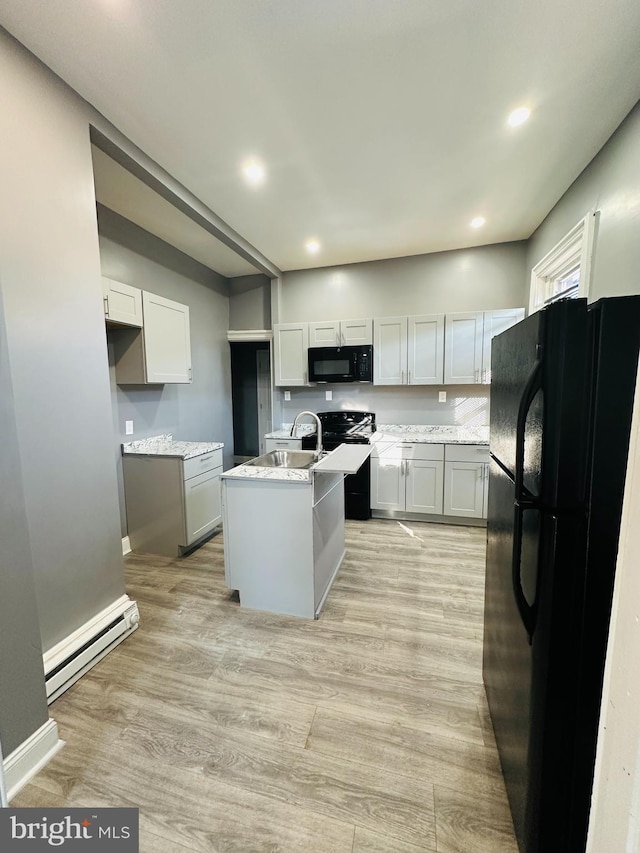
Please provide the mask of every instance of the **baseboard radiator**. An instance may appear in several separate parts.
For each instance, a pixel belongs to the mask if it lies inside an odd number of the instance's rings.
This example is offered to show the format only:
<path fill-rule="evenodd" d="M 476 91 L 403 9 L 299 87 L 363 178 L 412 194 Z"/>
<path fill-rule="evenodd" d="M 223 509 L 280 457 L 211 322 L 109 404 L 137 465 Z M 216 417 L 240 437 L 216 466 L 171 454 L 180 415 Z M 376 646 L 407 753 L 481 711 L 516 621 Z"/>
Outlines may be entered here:
<path fill-rule="evenodd" d="M 47 700 L 51 703 L 137 628 L 139 623 L 139 614 L 136 602 L 125 595 L 99 613 L 43 655 Z"/>

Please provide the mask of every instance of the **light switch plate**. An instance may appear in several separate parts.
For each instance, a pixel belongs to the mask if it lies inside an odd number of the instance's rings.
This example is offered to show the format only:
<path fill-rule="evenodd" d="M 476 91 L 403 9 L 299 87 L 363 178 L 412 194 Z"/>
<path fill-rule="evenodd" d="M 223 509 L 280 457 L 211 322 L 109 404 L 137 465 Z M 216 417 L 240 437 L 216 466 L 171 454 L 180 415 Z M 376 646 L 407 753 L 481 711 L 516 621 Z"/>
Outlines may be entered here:
<path fill-rule="evenodd" d="M 132 435 L 134 431 L 133 420 L 126 420 L 125 423 L 125 434 L 128 435 Z"/>
<path fill-rule="evenodd" d="M 330 390 L 326 390 L 325 393 L 325 397 L 326 401 L 331 401 L 332 399 L 332 391 Z"/>
<path fill-rule="evenodd" d="M 445 391 L 439 391 L 438 397 L 438 401 L 442 403 L 447 401 L 447 392 Z"/>
<path fill-rule="evenodd" d="M 284 393 L 284 400 L 286 401 L 290 401 L 291 399 L 291 393 L 289 390 L 285 390 Z"/>

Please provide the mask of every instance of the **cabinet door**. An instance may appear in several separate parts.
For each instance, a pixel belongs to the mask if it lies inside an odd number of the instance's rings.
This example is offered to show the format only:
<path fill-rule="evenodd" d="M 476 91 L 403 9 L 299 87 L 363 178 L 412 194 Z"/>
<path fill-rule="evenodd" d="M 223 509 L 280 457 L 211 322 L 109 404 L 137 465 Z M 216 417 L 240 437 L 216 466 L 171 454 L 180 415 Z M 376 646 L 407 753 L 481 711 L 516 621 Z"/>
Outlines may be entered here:
<path fill-rule="evenodd" d="M 324 322 L 311 322 L 308 324 L 309 332 L 309 347 L 326 347 L 341 346 L 340 321 L 326 321 Z"/>
<path fill-rule="evenodd" d="M 307 385 L 308 359 L 307 355 L 308 345 L 308 323 L 300 323 L 296 324 L 276 324 L 274 328 L 275 386 L 298 386 Z"/>
<path fill-rule="evenodd" d="M 184 482 L 185 498 L 186 543 L 182 543 L 187 546 L 215 528 L 221 521 L 220 475 L 223 471 L 220 467 L 191 478 Z"/>
<path fill-rule="evenodd" d="M 483 480 L 483 501 L 482 518 L 488 518 L 488 502 L 489 480 L 489 465 L 484 463 Z"/>
<path fill-rule="evenodd" d="M 341 345 L 371 345 L 373 342 L 372 319 L 343 320 L 340 324 L 340 329 Z"/>
<path fill-rule="evenodd" d="M 106 320 L 116 323 L 139 328 L 143 326 L 142 291 L 138 288 L 103 277 L 103 294 Z"/>
<path fill-rule="evenodd" d="M 442 514 L 443 510 L 443 461 L 432 461 L 414 460 L 405 463 L 406 499 L 406 511 L 419 513 Z"/>
<path fill-rule="evenodd" d="M 443 384 L 444 374 L 444 314 L 432 315 L 412 316 L 408 317 L 408 384 Z"/>
<path fill-rule="evenodd" d="M 390 511 L 395 510 L 405 510 L 405 482 L 404 471 L 405 461 L 398 456 L 386 458 L 371 458 L 371 508 Z"/>
<path fill-rule="evenodd" d="M 491 382 L 491 342 L 493 337 L 501 333 L 511 327 L 524 318 L 524 308 L 517 308 L 515 309 L 504 309 L 484 312 L 483 327 L 483 347 L 482 370 L 482 381 L 487 384 Z"/>
<path fill-rule="evenodd" d="M 445 325 L 445 351 L 444 384 L 471 384 L 480 382 L 482 363 L 483 329 L 483 312 L 473 312 L 447 315 Z"/>
<path fill-rule="evenodd" d="M 387 317 L 374 320 L 374 384 L 385 385 L 402 385 L 407 384 L 407 317 Z"/>
<path fill-rule="evenodd" d="M 444 467 L 445 480 L 444 485 L 444 515 L 478 518 L 482 517 L 484 505 L 484 474 L 485 464 L 474 462 L 445 462 Z"/>
<path fill-rule="evenodd" d="M 146 377 L 147 383 L 191 383 L 191 360 L 189 310 L 187 306 L 159 296 L 143 291 L 144 335 Z"/>

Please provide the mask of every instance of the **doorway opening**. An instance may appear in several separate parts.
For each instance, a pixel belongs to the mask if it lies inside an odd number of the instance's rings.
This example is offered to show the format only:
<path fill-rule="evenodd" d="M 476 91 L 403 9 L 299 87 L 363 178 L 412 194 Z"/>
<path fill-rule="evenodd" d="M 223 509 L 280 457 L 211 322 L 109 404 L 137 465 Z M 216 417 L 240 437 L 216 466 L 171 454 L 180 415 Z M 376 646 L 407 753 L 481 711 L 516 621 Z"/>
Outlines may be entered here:
<path fill-rule="evenodd" d="M 270 343 L 266 341 L 259 342 L 231 342 L 232 411 L 233 415 L 234 463 L 239 464 L 265 452 L 264 435 L 272 430 L 271 372 Z"/>

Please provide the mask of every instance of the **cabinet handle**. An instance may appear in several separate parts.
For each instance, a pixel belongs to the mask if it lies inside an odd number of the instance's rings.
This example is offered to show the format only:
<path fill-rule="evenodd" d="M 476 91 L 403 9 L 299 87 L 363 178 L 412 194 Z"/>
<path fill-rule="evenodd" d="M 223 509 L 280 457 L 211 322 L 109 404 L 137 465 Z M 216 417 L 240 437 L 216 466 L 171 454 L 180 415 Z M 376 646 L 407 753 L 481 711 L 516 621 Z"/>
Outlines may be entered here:
<path fill-rule="evenodd" d="M 103 297 L 104 306 L 104 310 L 105 316 L 109 317 L 109 303 L 108 294 Z"/>
<path fill-rule="evenodd" d="M 192 368 L 189 368 L 188 371 L 188 376 L 190 383 L 192 380 Z"/>
<path fill-rule="evenodd" d="M 303 383 L 304 385 L 308 384 L 307 381 L 307 373 L 308 372 L 304 371 L 303 376 Z"/>
<path fill-rule="evenodd" d="M 408 370 L 408 383 L 406 384 L 411 384 L 411 372 L 412 371 Z"/>
<path fill-rule="evenodd" d="M 401 370 L 401 384 L 405 384 L 404 379 L 404 370 Z"/>

